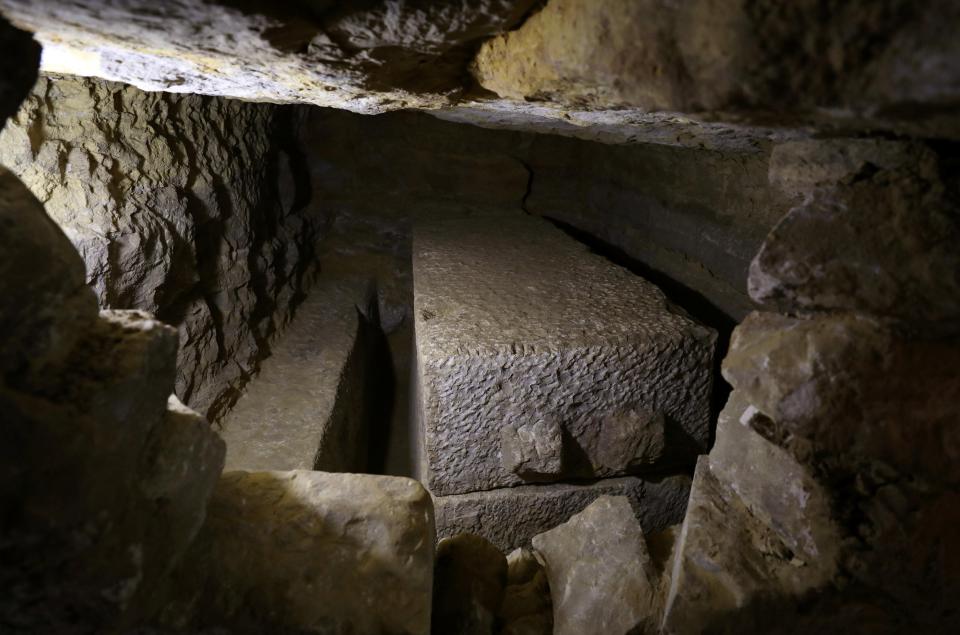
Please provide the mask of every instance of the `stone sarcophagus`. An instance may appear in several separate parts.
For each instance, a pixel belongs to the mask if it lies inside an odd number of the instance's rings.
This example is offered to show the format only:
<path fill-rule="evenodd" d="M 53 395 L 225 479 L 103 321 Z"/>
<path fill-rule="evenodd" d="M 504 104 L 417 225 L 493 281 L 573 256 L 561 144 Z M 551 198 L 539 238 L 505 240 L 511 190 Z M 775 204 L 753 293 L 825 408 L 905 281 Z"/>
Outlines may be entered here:
<path fill-rule="evenodd" d="M 692 463 L 693 456 L 707 450 L 710 433 L 710 401 L 715 334 L 671 305 L 656 286 L 595 254 L 542 219 L 516 214 L 453 218 L 420 223 L 415 231 L 413 255 L 416 336 L 419 475 L 443 508 L 443 497 L 532 484 L 545 484 L 653 474 Z"/>

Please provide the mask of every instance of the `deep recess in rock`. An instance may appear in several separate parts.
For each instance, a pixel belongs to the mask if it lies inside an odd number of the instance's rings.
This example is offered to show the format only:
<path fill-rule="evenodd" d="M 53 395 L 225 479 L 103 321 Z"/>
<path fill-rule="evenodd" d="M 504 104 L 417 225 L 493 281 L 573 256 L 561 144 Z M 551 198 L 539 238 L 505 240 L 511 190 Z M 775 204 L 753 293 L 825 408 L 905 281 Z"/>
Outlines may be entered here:
<path fill-rule="evenodd" d="M 390 0 L 265 2 L 261 0 L 0 0 L 0 451 L 0 633 L 468 635 L 960 632 L 960 4 L 951 0 Z"/>

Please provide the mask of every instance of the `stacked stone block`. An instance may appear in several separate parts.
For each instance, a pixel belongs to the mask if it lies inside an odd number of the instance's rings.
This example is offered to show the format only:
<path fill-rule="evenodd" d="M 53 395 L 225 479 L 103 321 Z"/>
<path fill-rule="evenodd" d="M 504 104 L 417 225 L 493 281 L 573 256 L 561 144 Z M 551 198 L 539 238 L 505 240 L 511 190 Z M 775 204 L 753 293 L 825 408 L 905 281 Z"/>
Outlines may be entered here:
<path fill-rule="evenodd" d="M 734 332 L 722 373 L 735 388 L 721 417 L 712 453 L 698 462 L 687 513 L 674 549 L 661 625 L 662 632 L 788 632 L 842 631 L 869 632 L 954 632 L 960 626 L 954 608 L 960 598 L 957 521 L 960 447 L 960 360 L 958 290 L 960 266 L 956 174 L 950 160 L 921 143 L 870 139 L 834 139 L 787 143 L 774 149 L 769 177 L 798 203 L 769 235 L 750 269 L 749 290 L 764 311 L 751 314 Z"/>
<path fill-rule="evenodd" d="M 470 529 L 507 548 L 521 545 L 536 533 L 565 521 L 601 494 L 624 494 L 631 498 L 638 516 L 654 523 L 647 530 L 657 529 L 682 517 L 687 480 L 662 476 L 690 464 L 693 455 L 706 450 L 710 435 L 709 403 L 715 334 L 673 307 L 656 286 L 592 253 L 546 221 L 519 214 L 493 214 L 421 222 L 415 232 L 413 256 L 419 422 L 419 475 L 434 495 L 440 536 Z M 537 520 L 507 536 L 498 526 L 506 517 Z"/>

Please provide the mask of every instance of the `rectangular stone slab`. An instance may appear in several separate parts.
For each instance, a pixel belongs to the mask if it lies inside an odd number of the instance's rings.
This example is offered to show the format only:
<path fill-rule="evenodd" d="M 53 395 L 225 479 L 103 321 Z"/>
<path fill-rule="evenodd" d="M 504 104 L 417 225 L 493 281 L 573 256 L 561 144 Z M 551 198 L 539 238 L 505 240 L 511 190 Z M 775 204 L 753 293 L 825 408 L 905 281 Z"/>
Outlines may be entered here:
<path fill-rule="evenodd" d="M 696 323 L 669 303 L 656 286 L 595 254 L 542 219 L 516 213 L 428 221 L 415 228 L 413 256 L 421 476 L 435 495 L 457 494 L 531 482 L 554 482 L 574 477 L 593 478 L 640 472 L 707 450 L 710 421 L 709 411 L 715 332 Z"/>
<path fill-rule="evenodd" d="M 271 356 L 262 362 L 260 372 L 248 385 L 244 394 L 225 418 L 222 436 L 227 445 L 226 470 L 269 470 L 316 469 L 328 471 L 361 471 L 365 468 L 367 447 L 365 377 L 370 371 L 368 327 L 364 315 L 370 315 L 375 301 L 375 291 L 369 279 L 346 277 L 323 280 L 314 286 L 309 296 L 298 309 L 293 321 L 273 346 Z"/>
<path fill-rule="evenodd" d="M 600 496 L 626 496 L 630 501 L 645 533 L 652 533 L 683 521 L 691 480 L 687 475 L 673 475 L 654 480 L 633 476 L 606 479 L 590 484 L 547 484 L 529 485 L 456 495 L 433 497 L 438 539 L 466 532 L 482 536 L 506 552 L 518 547 L 528 545 L 533 536 L 556 527 L 581 511 Z"/>

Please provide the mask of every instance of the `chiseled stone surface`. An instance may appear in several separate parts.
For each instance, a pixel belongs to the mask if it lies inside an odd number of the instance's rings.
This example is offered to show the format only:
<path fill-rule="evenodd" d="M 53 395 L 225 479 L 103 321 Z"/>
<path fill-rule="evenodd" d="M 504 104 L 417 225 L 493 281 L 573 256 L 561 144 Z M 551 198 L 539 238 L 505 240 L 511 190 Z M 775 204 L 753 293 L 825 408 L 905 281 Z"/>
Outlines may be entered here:
<path fill-rule="evenodd" d="M 960 207 L 947 188 L 956 177 L 954 168 L 923 143 L 869 139 L 830 139 L 792 142 L 775 147 L 771 158 L 770 181 L 803 200 L 773 228 L 750 266 L 748 288 L 753 300 L 786 313 L 798 310 L 854 310 L 895 319 L 927 336 L 960 333 L 960 254 L 954 246 L 960 242 Z"/>
<path fill-rule="evenodd" d="M 601 496 L 624 496 L 629 499 L 645 532 L 654 532 L 682 521 L 690 488 L 690 477 L 685 475 L 674 475 L 655 480 L 631 476 L 600 480 L 591 484 L 549 484 L 527 485 L 465 494 L 434 497 L 438 536 L 444 537 L 466 532 L 483 536 L 504 551 L 528 545 L 531 538 L 564 522 Z"/>
<path fill-rule="evenodd" d="M 227 444 L 226 470 L 272 470 L 313 469 L 335 472 L 363 472 L 366 465 L 370 405 L 376 396 L 367 393 L 371 346 L 368 319 L 375 319 L 375 292 L 371 281 L 359 278 L 321 279 L 310 290 L 307 299 L 299 306 L 292 322 L 271 349 L 271 356 L 261 363 L 259 375 L 249 383 L 242 397 L 224 419 L 222 436 Z"/>
<path fill-rule="evenodd" d="M 434 588 L 431 632 L 435 634 L 446 633 L 465 635 L 493 635 L 496 630 L 496 622 L 507 581 L 508 564 L 505 556 L 498 548 L 483 538 L 472 534 L 459 534 L 442 540 L 437 545 L 434 578 Z"/>
<path fill-rule="evenodd" d="M 746 401 L 741 391 L 733 391 L 719 417 L 715 443 L 709 455 L 709 471 L 720 482 L 735 493 L 753 516 L 770 527 L 792 552 L 794 564 L 812 570 L 819 570 L 825 580 L 831 578 L 837 569 L 841 540 L 840 530 L 835 522 L 828 493 L 815 478 L 810 467 L 801 463 L 787 451 L 761 436 L 752 426 L 767 426 L 770 421 L 757 421 L 764 416 Z"/>
<path fill-rule="evenodd" d="M 176 392 L 187 404 L 214 419 L 230 404 L 267 349 L 268 338 L 289 318 L 293 306 L 305 289 L 321 218 L 309 210 L 307 190 L 299 180 L 293 137 L 297 112 L 266 104 L 253 104 L 196 96 L 144 92 L 132 87 L 93 79 L 43 76 L 0 135 L 0 160 L 26 184 L 73 243 L 86 263 L 88 283 L 95 289 L 102 308 L 145 310 L 180 329 Z"/>
<path fill-rule="evenodd" d="M 602 496 L 567 522 L 533 538 L 533 548 L 544 563 L 553 601 L 554 635 L 623 635 L 655 632 L 656 616 L 656 573 L 646 546 L 642 531 L 627 497 Z"/>
<path fill-rule="evenodd" d="M 752 313 L 733 333 L 729 351 L 723 363 L 723 375 L 745 399 L 773 421 L 776 436 L 803 440 L 830 455 L 884 461 L 901 472 L 916 474 L 932 482 L 953 483 L 960 481 L 960 432 L 956 405 L 960 399 L 960 347 L 955 340 L 910 339 L 880 319 L 853 313 L 826 314 L 803 319 L 768 313 Z"/>
<path fill-rule="evenodd" d="M 822 567 L 806 567 L 792 560 L 791 550 L 767 524 L 750 512 L 737 495 L 711 473 L 709 459 L 703 456 L 698 463 L 687 511 L 670 563 L 669 582 L 661 625 L 662 632 L 681 635 L 704 632 L 708 627 L 717 632 L 751 632 L 766 620 L 775 619 L 775 607 L 785 599 L 796 598 L 829 582 Z"/>
<path fill-rule="evenodd" d="M 659 414 L 667 420 L 669 435 L 703 451 L 709 439 L 709 403 L 715 334 L 672 307 L 657 287 L 596 255 L 543 220 L 515 213 L 424 222 L 415 228 L 413 265 L 418 377 L 425 480 L 434 495 L 447 495 L 522 483 L 523 479 L 506 469 L 501 460 L 501 428 L 505 425 L 525 425 L 549 417 L 559 421 L 564 431 L 563 467 L 555 476 L 607 476 L 632 471 L 649 463 L 649 434 L 664 434 L 655 428 Z M 606 465 L 608 436 L 637 448 L 638 456 L 618 457 L 615 465 Z M 646 412 L 648 425 L 624 426 Z M 690 451 L 680 443 L 665 450 Z"/>
<path fill-rule="evenodd" d="M 165 608 L 160 622 L 172 627 L 195 629 L 219 627 L 235 632 L 264 632 L 375 635 L 429 635 L 435 543 L 430 495 L 414 480 L 397 477 L 305 471 L 269 472 L 224 472 L 209 504 L 207 520 L 188 557 L 172 581 L 174 595 Z"/>

